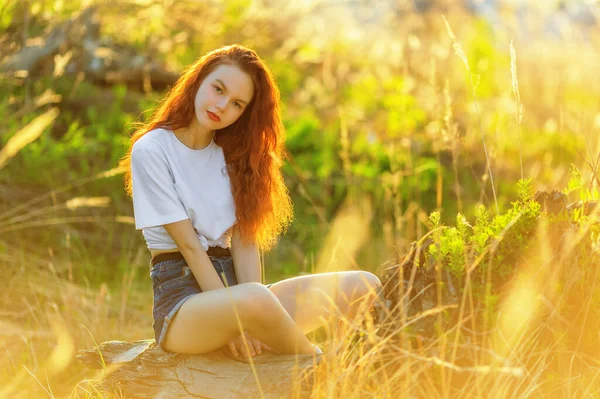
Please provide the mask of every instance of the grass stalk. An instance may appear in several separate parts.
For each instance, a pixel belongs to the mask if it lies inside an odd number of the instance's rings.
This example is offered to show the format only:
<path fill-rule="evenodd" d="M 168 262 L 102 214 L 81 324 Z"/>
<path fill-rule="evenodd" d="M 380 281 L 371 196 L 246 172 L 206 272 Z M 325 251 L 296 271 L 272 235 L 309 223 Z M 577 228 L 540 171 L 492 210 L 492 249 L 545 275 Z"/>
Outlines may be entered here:
<path fill-rule="evenodd" d="M 497 213 L 498 215 L 500 212 L 497 197 L 489 155 L 486 144 L 484 135 L 476 90 L 479 83 L 480 75 L 472 73 L 468 60 L 462 48 L 445 17 L 442 16 L 444 22 L 448 33 L 452 41 L 455 52 L 463 61 L 470 76 L 472 95 L 474 99 L 474 103 L 478 120 L 478 124 L 483 146 L 490 178 L 491 185 Z"/>
<path fill-rule="evenodd" d="M 525 179 L 524 178 L 523 164 L 522 149 L 522 144 L 521 140 L 522 132 L 523 105 L 521 99 L 519 88 L 517 75 L 516 56 L 516 52 L 512 40 L 510 44 L 511 66 L 511 77 L 513 93 L 514 98 L 516 107 L 515 118 L 518 128 L 519 157 L 520 164 L 521 180 Z"/>

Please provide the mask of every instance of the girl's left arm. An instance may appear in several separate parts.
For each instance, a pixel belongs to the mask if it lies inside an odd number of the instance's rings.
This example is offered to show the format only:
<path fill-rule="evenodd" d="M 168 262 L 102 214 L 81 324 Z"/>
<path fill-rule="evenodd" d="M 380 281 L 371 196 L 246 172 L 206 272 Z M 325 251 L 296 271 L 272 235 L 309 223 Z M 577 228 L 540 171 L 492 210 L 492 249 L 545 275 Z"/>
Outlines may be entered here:
<path fill-rule="evenodd" d="M 232 234 L 231 251 L 233 262 L 238 284 L 250 282 L 255 282 L 262 283 L 262 274 L 259 251 L 257 243 L 253 242 L 247 243 L 242 242 L 237 226 L 234 226 Z"/>

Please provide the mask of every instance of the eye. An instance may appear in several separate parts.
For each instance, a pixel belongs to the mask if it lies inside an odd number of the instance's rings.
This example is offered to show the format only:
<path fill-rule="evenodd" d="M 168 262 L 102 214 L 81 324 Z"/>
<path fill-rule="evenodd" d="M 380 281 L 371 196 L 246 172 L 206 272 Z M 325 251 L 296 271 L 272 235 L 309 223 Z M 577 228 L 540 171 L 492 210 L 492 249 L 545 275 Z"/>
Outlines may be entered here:
<path fill-rule="evenodd" d="M 242 108 L 241 104 L 237 102 L 234 102 L 234 105 L 239 108 Z"/>
<path fill-rule="evenodd" d="M 216 90 L 220 93 L 222 92 L 222 89 L 220 87 L 216 86 L 214 86 Z"/>

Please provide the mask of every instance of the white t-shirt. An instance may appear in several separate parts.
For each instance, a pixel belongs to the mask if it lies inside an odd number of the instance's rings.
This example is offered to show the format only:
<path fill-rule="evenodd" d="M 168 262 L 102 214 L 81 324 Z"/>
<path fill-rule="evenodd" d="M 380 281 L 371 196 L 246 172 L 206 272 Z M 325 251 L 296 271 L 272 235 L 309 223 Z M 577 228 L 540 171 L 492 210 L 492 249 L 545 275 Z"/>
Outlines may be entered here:
<path fill-rule="evenodd" d="M 202 150 L 192 150 L 179 141 L 172 131 L 158 128 L 148 132 L 133 145 L 131 157 L 131 169 L 135 225 L 137 230 L 141 229 L 149 249 L 174 249 L 178 247 L 162 225 L 183 220 L 190 219 L 201 243 L 205 250 L 210 246 L 230 247 L 232 227 L 236 222 L 236 210 L 222 148 L 213 141 Z"/>

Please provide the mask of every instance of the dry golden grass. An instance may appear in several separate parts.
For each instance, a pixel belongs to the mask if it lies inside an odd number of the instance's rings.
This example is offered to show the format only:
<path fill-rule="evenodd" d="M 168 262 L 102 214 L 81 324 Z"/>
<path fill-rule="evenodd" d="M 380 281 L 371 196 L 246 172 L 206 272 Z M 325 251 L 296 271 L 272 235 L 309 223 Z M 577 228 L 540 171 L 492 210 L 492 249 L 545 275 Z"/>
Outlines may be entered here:
<path fill-rule="evenodd" d="M 58 397 L 62 397 L 72 389 L 79 380 L 97 378 L 92 371 L 83 370 L 74 360 L 74 356 L 79 349 L 93 346 L 95 342 L 113 339 L 135 340 L 147 337 L 151 332 L 151 297 L 145 289 L 135 289 L 132 278 L 136 272 L 133 268 L 120 284 L 110 287 L 103 283 L 97 290 L 76 285 L 58 276 L 57 269 L 64 275 L 65 264 L 56 264 L 54 260 L 36 259 L 32 256 L 22 256 L 22 264 L 4 261 L 6 289 L 2 296 L 2 353 L 0 364 L 3 371 L 0 377 L 0 397 L 12 398 L 17 397 L 25 398 L 52 397 L 51 392 L 55 392 Z"/>
<path fill-rule="evenodd" d="M 456 324 L 429 337 L 418 337 L 411 329 L 415 321 L 395 308 L 383 322 L 393 326 L 375 325 L 367 312 L 360 312 L 356 320 L 341 318 L 352 334 L 339 341 L 328 329 L 313 335 L 327 355 L 310 376 L 315 398 L 600 398 L 600 347 L 590 343 L 600 342 L 600 335 L 594 328 L 598 323 L 600 276 L 598 270 L 583 270 L 568 262 L 583 235 L 568 235 L 564 253 L 551 262 L 556 253 L 548 245 L 546 226 L 542 224 L 525 262 L 502 297 L 501 310 L 483 321 L 476 316 L 473 294 L 467 289 L 457 305 L 461 314 Z M 120 398 L 125 396 L 117 392 L 101 392 L 98 388 L 106 369 L 98 373 L 85 369 L 73 359 L 77 351 L 110 339 L 133 340 L 151 338 L 151 288 L 139 275 L 146 273 L 146 266 L 135 260 L 123 273 L 121 281 L 108 284 L 72 283 L 69 260 L 55 257 L 53 253 L 25 253 L 9 246 L 7 253 L 0 254 L 4 283 L 0 295 L 0 398 L 43 398 L 47 397 Z M 564 132 L 579 132 L 599 141 L 587 149 L 600 148 L 600 114 L 586 95 L 598 87 L 597 70 L 599 55 L 582 46 L 547 52 L 543 43 L 533 43 L 524 52 L 519 47 L 519 77 L 514 46 L 509 46 L 511 71 L 500 71 L 512 79 L 512 88 L 518 133 L 500 132 L 488 142 L 492 154 L 484 153 L 489 173 L 504 179 L 503 171 L 512 171 L 517 148 L 521 173 L 554 189 L 564 183 L 567 165 L 552 166 L 554 153 L 539 154 L 540 150 L 521 141 L 521 124 L 528 105 L 543 108 L 530 123 L 552 139 Z M 344 270 L 353 265 L 356 252 L 370 241 L 365 227 L 372 219 L 372 201 L 351 197 L 328 226 L 330 231 L 317 262 L 317 271 Z M 405 177 L 420 172 L 413 164 L 410 136 L 389 144 L 389 153 L 408 152 L 410 168 L 401 169 L 392 158 L 385 200 L 393 206 L 392 220 L 380 220 L 388 248 L 421 237 L 426 214 L 418 197 L 403 198 L 398 194 Z M 66 216 L 32 220 L 48 211 L 107 206 L 106 198 L 75 198 L 47 207 L 33 208 L 43 200 L 93 180 L 119 175 L 123 170 L 113 169 L 54 190 L 50 195 L 35 198 L 0 215 L 0 233 L 6 234 L 18 229 L 70 222 L 123 223 L 132 230 L 131 216 Z M 485 133 L 480 125 L 460 134 L 457 119 L 468 117 L 472 104 L 468 101 L 457 103 L 448 83 L 442 91 L 432 93 L 442 99 L 444 128 L 433 132 L 449 139 L 459 210 L 464 206 L 458 174 L 460 156 L 478 156 Z M 422 70 L 448 67 L 449 51 L 437 41 L 427 48 L 414 34 L 406 45 L 415 49 L 404 67 Z M 52 109 L 19 132 L 0 153 L 0 169 L 56 119 L 57 109 Z M 340 124 L 341 157 L 347 177 L 350 166 L 350 132 L 342 108 L 337 108 Z M 478 77 L 474 74 L 456 36 L 451 32 L 453 44 L 465 64 L 474 97 L 479 79 L 503 81 L 500 75 Z M 415 318 L 442 320 L 448 308 L 439 302 L 438 306 L 419 315 Z M 501 114 L 506 106 L 506 97 L 482 100 L 483 110 L 496 107 Z M 443 175 L 437 174 L 437 206 L 452 199 L 442 198 Z M 577 112 L 581 108 L 598 114 L 585 117 L 596 122 L 596 126 L 588 126 Z M 418 101 L 427 98 L 429 92 L 418 88 L 411 92 Z M 565 307 L 568 296 L 577 298 L 575 310 Z M 576 283 L 586 274 L 585 290 Z M 305 191 L 298 194 L 315 204 Z M 546 66 L 540 78 L 539 65 Z M 481 181 L 483 197 L 486 177 Z M 326 222 L 322 212 L 314 211 Z M 469 31 L 468 23 L 460 31 Z M 573 65 L 580 57 L 586 60 Z"/>
<path fill-rule="evenodd" d="M 32 142 L 39 138 L 46 128 L 51 125 L 59 114 L 58 108 L 52 108 L 43 114 L 37 117 L 23 128 L 15 133 L 8 141 L 4 147 L 0 151 L 0 170 L 22 149 Z"/>
<path fill-rule="evenodd" d="M 459 304 L 461 314 L 456 325 L 429 337 L 420 337 L 410 330 L 415 319 L 436 318 L 450 308 L 443 305 L 410 318 L 403 317 L 399 309 L 390 309 L 381 324 L 375 324 L 369 312 L 360 309 L 353 321 L 339 314 L 349 333 L 338 339 L 329 327 L 314 335 L 325 352 L 322 361 L 308 377 L 315 398 L 519 398 L 523 397 L 592 398 L 600 394 L 600 364 L 598 348 L 590 351 L 590 338 L 582 335 L 589 326 L 596 325 L 600 273 L 593 271 L 584 292 L 575 294 L 581 300 L 577 307 L 584 317 L 570 317 L 563 302 L 569 296 L 583 270 L 565 270 L 573 250 L 585 234 L 572 234 L 565 243 L 565 252 L 558 261 L 554 261 L 546 224 L 542 222 L 524 263 L 507 291 L 495 319 L 483 322 L 474 314 L 472 293 L 467 289 Z M 59 260 L 47 260 L 32 254 L 21 254 L 21 264 L 12 259 L 3 259 L 7 289 L 2 294 L 2 337 L 0 363 L 0 397 L 39 398 L 45 397 L 112 398 L 126 397 L 121 393 L 100 391 L 101 377 L 111 369 L 95 372 L 86 369 L 73 360 L 77 350 L 111 339 L 133 340 L 151 337 L 151 293 L 147 286 L 137 287 L 133 278 L 141 271 L 132 266 L 124 275 L 121 283 L 110 287 L 104 284 L 97 288 L 78 286 L 60 277 L 66 266 Z M 339 245 L 332 251 L 324 251 L 329 260 L 327 270 L 340 270 L 348 255 L 336 256 Z M 339 215 L 340 220 L 361 220 L 351 206 Z M 341 242 L 352 235 L 353 229 L 331 229 Z"/>

